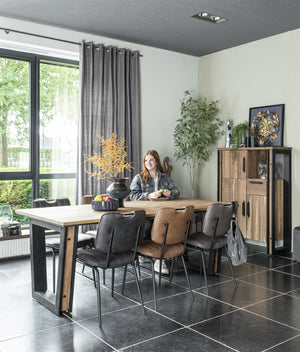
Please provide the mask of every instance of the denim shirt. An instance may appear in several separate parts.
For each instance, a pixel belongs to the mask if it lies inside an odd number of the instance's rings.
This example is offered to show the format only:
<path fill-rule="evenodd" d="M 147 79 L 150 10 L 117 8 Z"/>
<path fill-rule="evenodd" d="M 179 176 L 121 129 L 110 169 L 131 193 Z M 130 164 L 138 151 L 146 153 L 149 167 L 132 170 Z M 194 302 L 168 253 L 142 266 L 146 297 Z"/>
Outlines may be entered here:
<path fill-rule="evenodd" d="M 131 189 L 130 200 L 134 201 L 135 200 L 148 200 L 147 195 L 155 191 L 155 181 L 150 175 L 147 183 L 144 183 L 141 176 L 138 173 L 133 179 L 129 189 Z M 180 193 L 173 180 L 167 174 L 161 173 L 158 169 L 158 189 L 169 189 L 171 193 L 171 196 L 166 198 L 170 198 L 174 199 L 178 198 Z"/>

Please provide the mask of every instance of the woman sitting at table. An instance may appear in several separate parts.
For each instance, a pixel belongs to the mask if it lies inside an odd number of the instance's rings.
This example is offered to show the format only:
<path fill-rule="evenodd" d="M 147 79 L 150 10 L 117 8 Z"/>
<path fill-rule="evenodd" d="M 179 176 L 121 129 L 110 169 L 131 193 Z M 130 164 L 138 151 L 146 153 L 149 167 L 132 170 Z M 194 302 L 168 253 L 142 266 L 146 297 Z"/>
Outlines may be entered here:
<path fill-rule="evenodd" d="M 168 175 L 164 173 L 163 167 L 162 167 L 159 155 L 156 150 L 150 150 L 145 153 L 143 160 L 143 170 L 138 174 L 134 178 L 132 182 L 130 187 L 131 191 L 130 200 L 147 200 L 152 198 L 156 199 L 162 197 L 170 198 L 174 199 L 178 198 L 180 193 L 173 180 Z"/>
<path fill-rule="evenodd" d="M 157 199 L 162 197 L 174 199 L 178 198 L 180 193 L 171 177 L 164 173 L 163 167 L 162 167 L 159 155 L 156 150 L 149 150 L 144 154 L 143 161 L 143 170 L 134 177 L 130 187 L 131 191 L 130 200 L 142 200 Z M 151 231 L 153 220 L 147 219 L 145 225 L 145 230 L 144 239 L 151 239 Z M 167 275 L 169 272 L 164 260 L 163 259 L 161 273 Z M 159 260 L 156 260 L 154 267 L 155 271 L 159 272 Z"/>

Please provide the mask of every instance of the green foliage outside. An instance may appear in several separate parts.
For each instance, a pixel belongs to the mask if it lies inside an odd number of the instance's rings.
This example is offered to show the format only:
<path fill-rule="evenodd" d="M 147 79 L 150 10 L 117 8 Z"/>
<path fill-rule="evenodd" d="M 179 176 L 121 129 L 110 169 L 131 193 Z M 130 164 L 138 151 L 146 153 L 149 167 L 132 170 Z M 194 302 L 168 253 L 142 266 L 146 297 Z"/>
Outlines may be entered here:
<path fill-rule="evenodd" d="M 183 165 L 187 166 L 192 193 L 192 196 L 195 197 L 195 183 L 198 170 L 203 163 L 208 160 L 214 149 L 214 147 L 218 139 L 225 132 L 220 130 L 220 127 L 225 123 L 215 116 L 218 114 L 217 101 L 208 102 L 206 98 L 202 99 L 192 97 L 190 91 L 185 91 L 184 96 L 181 102 L 181 118 L 177 120 L 173 136 L 174 137 L 175 153 L 174 153 L 176 160 L 183 159 Z"/>
<path fill-rule="evenodd" d="M 21 223 L 22 224 L 28 224 L 28 219 L 15 213 L 15 209 L 20 209 L 31 208 L 32 196 L 32 184 L 31 180 L 15 180 L 11 181 L 0 181 L 0 187 L 1 191 L 0 196 L 0 205 L 10 205 L 13 212 L 13 220 Z M 50 195 L 50 180 L 40 180 L 40 197 L 48 199 Z"/>
<path fill-rule="evenodd" d="M 24 61 L 5 58 L 0 58 L 0 167 L 8 167 L 9 146 L 13 145 L 29 152 L 30 120 L 30 66 L 28 62 Z M 40 64 L 40 88 L 39 92 L 40 100 L 40 127 L 47 127 L 47 123 L 53 119 L 53 116 L 67 116 L 73 120 L 78 114 L 79 70 L 72 67 L 45 62 Z M 9 130 L 12 129 L 17 132 L 14 136 L 9 135 Z M 67 104 L 73 100 L 74 104 Z"/>

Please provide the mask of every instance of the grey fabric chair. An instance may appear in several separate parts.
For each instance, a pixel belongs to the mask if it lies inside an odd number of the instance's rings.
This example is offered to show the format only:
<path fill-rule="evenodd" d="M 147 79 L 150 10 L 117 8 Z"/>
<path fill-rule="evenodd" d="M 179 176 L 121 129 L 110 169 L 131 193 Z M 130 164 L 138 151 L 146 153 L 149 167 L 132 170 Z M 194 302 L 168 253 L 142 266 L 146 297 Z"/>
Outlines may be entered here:
<path fill-rule="evenodd" d="M 53 259 L 52 269 L 53 273 L 52 277 L 53 281 L 53 291 L 55 294 L 56 282 L 56 256 L 59 252 L 60 242 L 60 235 L 56 235 L 52 237 L 46 236 L 45 241 L 45 246 L 50 249 L 51 249 L 52 253 Z M 68 198 L 58 198 L 51 200 L 47 200 L 43 198 L 33 200 L 32 204 L 33 208 L 49 207 L 60 206 L 70 206 L 71 204 Z M 94 239 L 95 240 L 94 236 L 88 235 L 89 234 L 78 233 L 77 248 L 93 247 L 94 243 Z M 51 234 L 51 230 L 48 234 Z"/>
<path fill-rule="evenodd" d="M 228 259 L 235 286 L 237 285 L 233 268 L 231 260 L 228 254 L 227 247 L 227 233 L 229 229 L 233 213 L 233 204 L 231 203 L 227 204 L 215 203 L 209 206 L 206 212 L 204 217 L 202 231 L 200 232 L 193 233 L 188 237 L 187 242 L 187 248 L 195 249 L 200 251 L 201 255 L 201 267 L 203 271 L 207 293 L 208 295 L 208 288 L 206 270 L 205 262 L 204 257 L 204 251 L 208 251 L 211 252 L 216 250 L 220 250 L 220 251 L 224 248 Z M 200 272 L 201 275 L 201 269 Z"/>
<path fill-rule="evenodd" d="M 113 213 L 107 213 L 102 216 L 99 222 L 97 230 L 97 235 L 95 241 L 95 248 L 89 249 L 84 249 L 79 252 L 76 259 L 92 269 L 96 277 L 97 287 L 97 302 L 99 322 L 99 326 L 101 329 L 101 303 L 100 280 L 99 268 L 104 270 L 108 269 L 112 269 L 112 281 L 111 294 L 113 297 L 114 291 L 114 278 L 115 268 L 124 267 L 123 281 L 121 294 L 123 295 L 124 291 L 127 269 L 127 265 L 130 264 L 133 266 L 133 271 L 143 312 L 145 313 L 143 301 L 135 267 L 136 253 L 137 246 L 142 233 L 143 233 L 146 214 L 144 210 L 140 210 L 129 214 Z"/>

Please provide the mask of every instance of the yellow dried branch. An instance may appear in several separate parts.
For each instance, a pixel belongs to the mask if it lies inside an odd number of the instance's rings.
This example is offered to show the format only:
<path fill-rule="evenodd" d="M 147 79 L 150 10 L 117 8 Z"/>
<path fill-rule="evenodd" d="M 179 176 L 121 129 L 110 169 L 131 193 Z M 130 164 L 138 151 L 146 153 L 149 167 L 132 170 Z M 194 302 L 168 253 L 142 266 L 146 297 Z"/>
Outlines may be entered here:
<path fill-rule="evenodd" d="M 128 163 L 126 160 L 127 155 L 124 136 L 122 136 L 118 139 L 117 135 L 113 133 L 110 138 L 107 136 L 106 140 L 103 136 L 97 135 L 100 141 L 100 152 L 98 155 L 95 151 L 92 155 L 84 154 L 84 163 L 90 162 L 95 166 L 96 171 L 88 171 L 86 167 L 85 170 L 91 177 L 97 177 L 97 179 L 103 179 L 109 177 L 116 177 L 125 170 L 129 170 L 134 169 L 132 163 Z"/>

